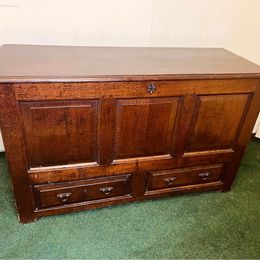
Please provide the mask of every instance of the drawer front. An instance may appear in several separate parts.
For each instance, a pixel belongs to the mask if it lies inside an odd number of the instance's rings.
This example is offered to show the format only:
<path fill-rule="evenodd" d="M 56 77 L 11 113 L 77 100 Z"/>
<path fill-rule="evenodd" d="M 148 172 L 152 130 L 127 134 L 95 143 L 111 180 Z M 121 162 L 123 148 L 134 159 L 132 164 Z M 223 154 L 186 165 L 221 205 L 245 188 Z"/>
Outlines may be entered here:
<path fill-rule="evenodd" d="M 216 165 L 193 167 L 178 169 L 150 172 L 148 179 L 147 190 L 154 190 L 163 189 L 180 186 L 190 185 L 194 184 L 207 183 L 214 182 L 220 180 L 220 176 L 222 169 L 223 165 Z"/>
<path fill-rule="evenodd" d="M 86 180 L 76 181 L 65 183 L 57 184 L 53 184 L 39 185 L 34 187 L 36 196 L 36 200 L 37 208 L 44 208 L 69 204 L 87 201 L 103 199 L 126 195 L 130 193 L 130 174 L 128 175 L 124 175 L 112 177 L 95 178 Z"/>

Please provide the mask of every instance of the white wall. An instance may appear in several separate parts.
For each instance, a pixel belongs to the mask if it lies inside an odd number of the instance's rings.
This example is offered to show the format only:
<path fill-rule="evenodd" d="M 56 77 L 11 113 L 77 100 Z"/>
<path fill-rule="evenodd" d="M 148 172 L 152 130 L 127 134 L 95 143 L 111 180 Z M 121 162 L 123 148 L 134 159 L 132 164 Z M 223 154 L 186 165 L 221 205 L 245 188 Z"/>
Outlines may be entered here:
<path fill-rule="evenodd" d="M 258 118 L 256 122 L 254 127 L 253 132 L 255 135 L 255 137 L 260 138 L 260 111 L 258 117 Z"/>
<path fill-rule="evenodd" d="M 97 45 L 120 46 L 176 46 L 223 47 L 247 58 L 256 63 L 260 64 L 260 0 L 73 0 L 0 0 L 0 45 L 6 43 L 48 44 L 65 45 Z"/>
<path fill-rule="evenodd" d="M 64 45 L 101 45 L 124 46 L 214 46 L 227 48 L 250 59 L 256 63 L 260 63 L 260 0 L 0 0 L 0 44 L 9 43 L 59 44 Z"/>
<path fill-rule="evenodd" d="M 4 147 L 3 142 L 1 136 L 1 132 L 0 135 L 0 152 L 4 151 Z"/>

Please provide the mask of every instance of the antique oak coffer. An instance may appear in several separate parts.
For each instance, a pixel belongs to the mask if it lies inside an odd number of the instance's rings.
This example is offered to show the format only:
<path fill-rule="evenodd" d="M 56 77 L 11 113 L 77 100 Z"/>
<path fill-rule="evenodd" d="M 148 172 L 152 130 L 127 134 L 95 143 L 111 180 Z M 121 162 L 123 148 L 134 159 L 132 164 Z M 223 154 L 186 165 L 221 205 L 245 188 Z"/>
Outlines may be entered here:
<path fill-rule="evenodd" d="M 229 191 L 236 174 L 260 107 L 260 67 L 242 58 L 223 49 L 203 48 L 130 48 L 102 47 L 70 47 L 15 45 L 5 45 L 0 48 L 0 121 L 19 219 L 23 223 L 31 222 L 42 216 L 64 213 L 171 195 L 210 190 Z"/>

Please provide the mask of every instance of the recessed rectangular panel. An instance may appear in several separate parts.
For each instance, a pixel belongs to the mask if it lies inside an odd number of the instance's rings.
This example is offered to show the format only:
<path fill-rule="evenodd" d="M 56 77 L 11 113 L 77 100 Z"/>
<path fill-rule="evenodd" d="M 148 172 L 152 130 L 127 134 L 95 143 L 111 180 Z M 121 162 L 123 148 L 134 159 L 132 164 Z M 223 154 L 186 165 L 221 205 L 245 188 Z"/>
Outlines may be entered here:
<path fill-rule="evenodd" d="M 169 154 L 171 149 L 172 141 L 178 109 L 179 99 L 177 96 L 172 98 L 157 98 L 135 99 L 120 99 L 117 101 L 116 112 L 116 125 L 115 148 L 114 158 L 126 158 L 147 156 Z"/>
<path fill-rule="evenodd" d="M 251 95 L 245 94 L 232 94 L 228 95 L 212 95 L 198 96 L 197 102 L 186 144 L 186 151 L 196 151 L 218 149 L 225 149 L 232 148 L 233 144 L 235 141 L 237 133 L 239 132 L 241 120 L 242 120 L 247 108 L 247 104 Z"/>
<path fill-rule="evenodd" d="M 90 201 L 97 201 L 102 199 L 108 200 L 114 197 L 130 195 L 131 192 L 130 187 L 130 175 L 121 175 L 119 176 L 112 176 L 100 178 L 95 178 L 83 180 L 53 184 L 36 185 L 34 187 L 36 198 L 36 203 L 38 208 L 47 208 L 55 206 L 63 206 L 75 203 Z"/>
<path fill-rule="evenodd" d="M 208 183 L 218 181 L 220 180 L 220 175 L 222 170 L 223 164 L 217 164 L 215 165 L 198 166 L 176 169 L 164 170 L 151 172 L 148 176 L 147 190 L 158 190 L 171 188 L 179 186 L 183 186 L 190 185 Z"/>
<path fill-rule="evenodd" d="M 68 101 L 64 102 L 60 101 L 44 102 L 25 102 L 21 103 L 24 123 L 24 131 L 26 142 L 26 148 L 28 156 L 29 166 L 33 167 L 63 165 L 76 163 L 91 162 L 96 161 L 97 153 L 97 100 L 92 100 L 90 101 Z"/>

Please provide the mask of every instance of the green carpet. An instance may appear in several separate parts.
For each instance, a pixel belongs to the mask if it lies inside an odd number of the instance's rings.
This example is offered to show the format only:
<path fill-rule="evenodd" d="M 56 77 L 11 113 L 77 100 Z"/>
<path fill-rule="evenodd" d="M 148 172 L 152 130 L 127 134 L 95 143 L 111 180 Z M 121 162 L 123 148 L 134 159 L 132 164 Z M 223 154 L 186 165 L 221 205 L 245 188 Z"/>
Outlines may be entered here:
<path fill-rule="evenodd" d="M 13 201 L 13 196 L 11 192 L 10 181 L 4 156 L 0 156 L 0 258 L 108 258 L 112 259 L 125 258 L 205 258 L 260 258 L 260 187 L 260 141 L 251 141 L 242 163 L 235 183 L 231 192 L 227 193 L 210 192 L 208 193 L 194 194 L 150 201 L 129 204 L 71 214 L 42 218 L 35 223 L 24 225 L 18 223 Z"/>

